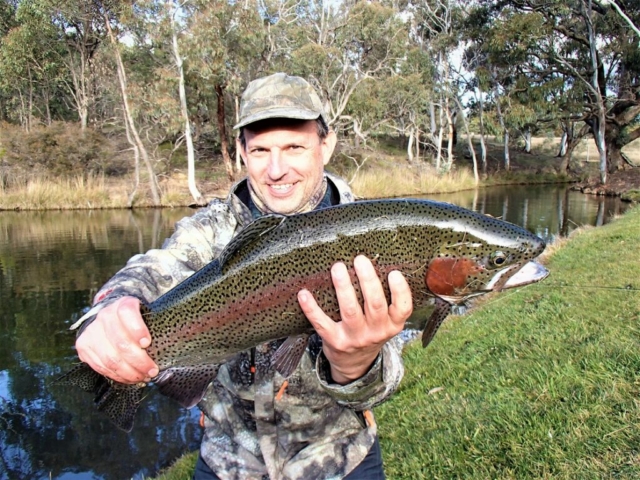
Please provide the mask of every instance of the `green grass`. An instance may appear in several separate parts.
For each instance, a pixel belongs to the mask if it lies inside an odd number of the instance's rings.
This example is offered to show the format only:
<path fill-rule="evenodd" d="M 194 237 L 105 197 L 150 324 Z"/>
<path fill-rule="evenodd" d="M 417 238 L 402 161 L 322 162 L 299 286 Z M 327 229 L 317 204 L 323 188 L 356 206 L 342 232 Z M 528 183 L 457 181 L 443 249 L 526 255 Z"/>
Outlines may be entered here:
<path fill-rule="evenodd" d="M 636 208 L 615 223 L 580 234 L 554 253 L 548 265 L 552 275 L 541 284 L 497 295 L 465 317 L 453 317 L 444 325 L 432 344 L 425 351 L 415 344 L 405 354 L 406 375 L 398 393 L 376 411 L 388 478 L 474 478 L 637 478 L 640 473 L 640 358 L 638 325 L 640 321 L 640 209 Z"/>
<path fill-rule="evenodd" d="M 635 208 L 611 224 L 578 232 L 562 246 L 554 247 L 547 265 L 552 275 L 540 284 L 491 296 L 463 317 L 450 317 L 427 350 L 412 344 L 405 353 L 406 375 L 396 395 L 375 410 L 388 479 L 600 479 L 605 478 L 628 479 L 640 477 L 640 234 L 640 208 Z M 169 469 L 159 478 L 170 480 L 190 478 L 196 456 L 191 453 L 179 470 Z"/>

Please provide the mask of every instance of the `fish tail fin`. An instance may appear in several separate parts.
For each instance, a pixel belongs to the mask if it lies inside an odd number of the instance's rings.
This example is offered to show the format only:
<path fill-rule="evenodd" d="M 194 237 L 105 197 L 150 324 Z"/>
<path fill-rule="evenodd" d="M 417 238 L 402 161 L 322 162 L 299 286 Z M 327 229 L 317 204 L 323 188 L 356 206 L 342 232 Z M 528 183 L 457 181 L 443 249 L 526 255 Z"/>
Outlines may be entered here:
<path fill-rule="evenodd" d="M 98 410 L 104 412 L 117 427 L 127 432 L 131 431 L 136 411 L 142 399 L 142 387 L 138 385 L 128 385 L 115 382 L 94 371 L 86 364 L 82 363 L 57 379 L 54 383 L 58 385 L 69 385 L 78 387 L 85 391 L 94 395 L 94 402 Z"/>
<path fill-rule="evenodd" d="M 422 345 L 424 349 L 433 339 L 437 331 L 451 311 L 451 305 L 447 302 L 436 296 L 435 303 L 435 309 L 429 318 L 423 331 L 422 336 Z"/>
<path fill-rule="evenodd" d="M 185 408 L 190 408 L 196 405 L 204 396 L 209 384 L 216 376 L 220 365 L 198 365 L 196 366 L 172 367 L 162 371 L 153 381 L 158 386 L 160 393 L 177 401 Z"/>

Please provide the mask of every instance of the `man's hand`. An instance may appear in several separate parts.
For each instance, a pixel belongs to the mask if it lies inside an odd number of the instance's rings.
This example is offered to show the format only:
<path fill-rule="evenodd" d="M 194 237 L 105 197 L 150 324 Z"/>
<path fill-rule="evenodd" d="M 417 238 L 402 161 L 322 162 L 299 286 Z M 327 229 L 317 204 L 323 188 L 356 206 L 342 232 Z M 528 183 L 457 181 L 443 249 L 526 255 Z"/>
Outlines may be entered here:
<path fill-rule="evenodd" d="M 331 270 L 332 280 L 336 291 L 342 321 L 336 323 L 322 311 L 309 291 L 303 290 L 298 293 L 298 300 L 301 308 L 323 341 L 323 351 L 331 366 L 331 373 L 334 383 L 347 384 L 363 376 L 374 362 L 385 343 L 401 331 L 413 308 L 411 291 L 403 275 L 398 271 L 389 272 L 388 280 L 393 302 L 388 306 L 381 283 L 370 260 L 360 255 L 354 259 L 354 267 L 364 298 L 364 309 L 358 302 L 355 291 L 346 267 L 343 263 L 336 263 Z"/>
<path fill-rule="evenodd" d="M 151 342 L 150 334 L 141 316 L 139 308 L 140 301 L 133 297 L 121 297 L 100 311 L 95 319 L 76 340 L 76 347 L 79 358 L 97 372 L 118 382 L 130 384 L 149 380 L 158 374 L 158 367 L 147 354 L 145 348 L 149 346 Z"/>

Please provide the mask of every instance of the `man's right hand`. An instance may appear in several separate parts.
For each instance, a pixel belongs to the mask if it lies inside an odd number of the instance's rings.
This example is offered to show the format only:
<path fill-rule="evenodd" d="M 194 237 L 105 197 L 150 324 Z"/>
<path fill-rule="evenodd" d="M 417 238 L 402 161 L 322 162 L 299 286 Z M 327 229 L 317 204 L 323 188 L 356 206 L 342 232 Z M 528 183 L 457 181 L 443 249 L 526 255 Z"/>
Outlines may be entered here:
<path fill-rule="evenodd" d="M 82 333 L 76 340 L 76 347 L 79 358 L 97 372 L 118 382 L 132 384 L 149 380 L 157 375 L 159 371 L 157 366 L 144 350 L 151 344 L 151 337 L 140 313 L 140 301 L 133 297 L 122 297 L 107 306 L 98 313 L 96 318 Z"/>

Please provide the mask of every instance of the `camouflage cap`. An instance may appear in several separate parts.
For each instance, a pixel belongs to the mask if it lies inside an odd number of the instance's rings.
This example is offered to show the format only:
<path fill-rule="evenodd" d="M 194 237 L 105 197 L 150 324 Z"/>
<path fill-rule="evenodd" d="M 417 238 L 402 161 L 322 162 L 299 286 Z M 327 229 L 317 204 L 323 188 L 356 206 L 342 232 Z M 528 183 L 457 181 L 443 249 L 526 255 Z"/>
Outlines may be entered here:
<path fill-rule="evenodd" d="M 271 118 L 285 118 L 307 120 L 314 120 L 321 116 L 327 124 L 327 119 L 320 99 L 313 87 L 303 78 L 295 76 L 290 76 L 284 73 L 278 73 L 251 81 L 242 95 L 240 109 L 240 121 L 233 128 L 238 129 L 255 122 Z"/>

